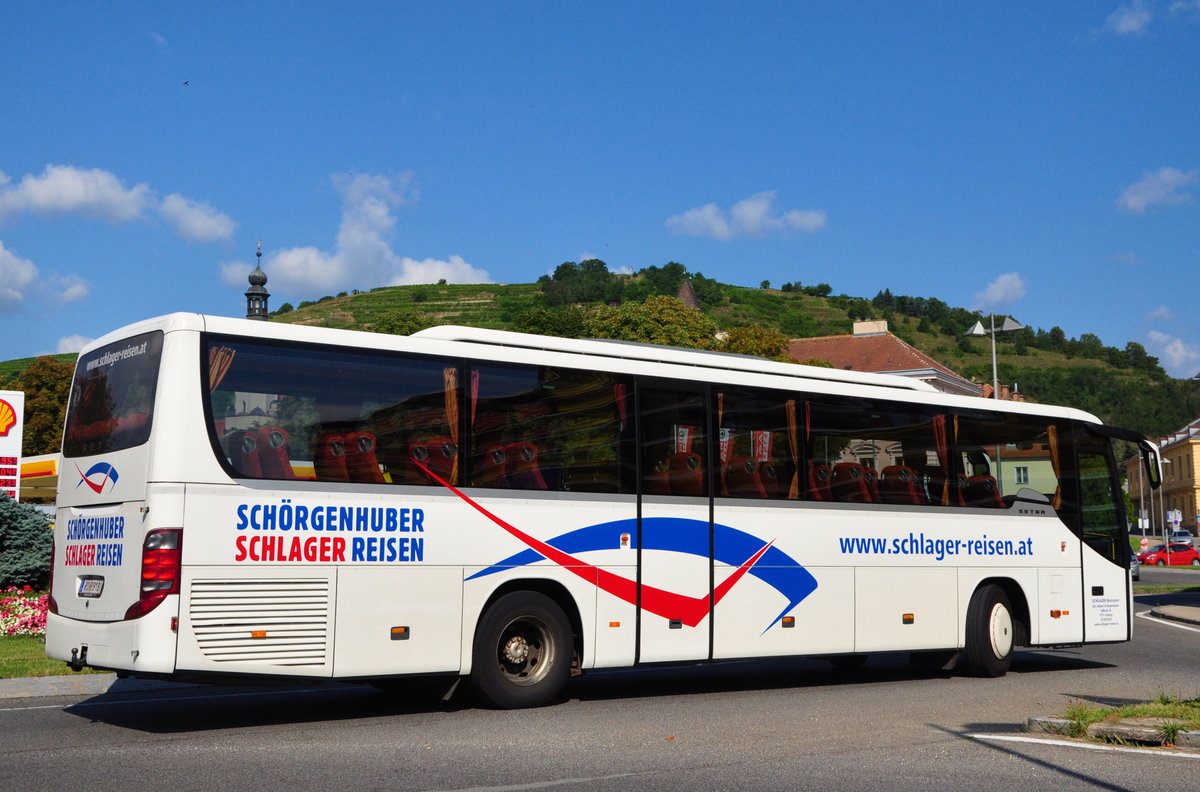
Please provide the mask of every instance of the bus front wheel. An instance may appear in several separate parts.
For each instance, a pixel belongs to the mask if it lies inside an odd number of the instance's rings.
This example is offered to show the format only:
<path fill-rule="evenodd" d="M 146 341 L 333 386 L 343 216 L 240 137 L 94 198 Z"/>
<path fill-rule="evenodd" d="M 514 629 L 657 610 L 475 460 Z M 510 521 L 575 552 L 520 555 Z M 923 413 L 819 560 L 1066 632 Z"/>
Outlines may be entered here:
<path fill-rule="evenodd" d="M 987 677 L 999 677 L 1005 675 L 1011 666 L 1014 641 L 1014 625 L 1009 597 L 998 585 L 989 584 L 978 589 L 971 598 L 967 612 L 965 644 L 963 654 L 969 668 L 977 675 Z"/>
<path fill-rule="evenodd" d="M 532 707 L 547 704 L 561 691 L 569 675 L 571 659 L 571 632 L 569 623 L 561 608 L 551 599 L 539 593 L 524 591 L 504 595 L 485 611 L 476 629 L 470 678 L 473 689 L 491 705 L 506 709 Z"/>

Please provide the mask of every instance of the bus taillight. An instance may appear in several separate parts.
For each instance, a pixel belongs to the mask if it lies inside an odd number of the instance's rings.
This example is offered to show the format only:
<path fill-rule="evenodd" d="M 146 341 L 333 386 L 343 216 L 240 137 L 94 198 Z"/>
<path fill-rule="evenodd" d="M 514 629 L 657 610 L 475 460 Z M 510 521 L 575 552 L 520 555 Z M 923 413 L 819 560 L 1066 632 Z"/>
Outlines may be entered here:
<path fill-rule="evenodd" d="M 141 573 L 140 598 L 125 614 L 125 620 L 140 618 L 154 609 L 169 595 L 180 593 L 181 561 L 181 529 L 168 529 L 151 531 L 147 536 L 143 546 Z"/>

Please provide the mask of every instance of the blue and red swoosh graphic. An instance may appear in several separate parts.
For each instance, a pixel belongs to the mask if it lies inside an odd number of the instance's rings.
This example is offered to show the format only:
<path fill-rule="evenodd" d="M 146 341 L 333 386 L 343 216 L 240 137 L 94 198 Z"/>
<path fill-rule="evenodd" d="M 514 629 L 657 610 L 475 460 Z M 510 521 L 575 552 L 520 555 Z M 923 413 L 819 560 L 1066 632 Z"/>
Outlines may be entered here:
<path fill-rule="evenodd" d="M 97 494 L 102 494 L 104 487 L 110 483 L 114 485 L 119 477 L 115 468 L 109 463 L 100 462 L 95 464 L 85 473 L 76 465 L 77 470 L 80 476 L 80 480 L 75 487 L 85 484 Z M 102 477 L 97 480 L 97 476 Z"/>
<path fill-rule="evenodd" d="M 817 579 L 795 560 L 768 542 L 728 526 L 717 523 L 714 527 L 715 559 L 734 568 L 732 572 L 714 588 L 711 599 L 707 593 L 694 597 L 646 585 L 641 586 L 641 608 L 664 618 L 679 619 L 687 626 L 696 627 L 726 594 L 747 574 L 767 583 L 788 600 L 785 607 L 763 631 L 767 631 L 817 588 Z M 637 519 L 629 519 L 597 524 L 565 533 L 544 542 L 531 536 L 494 514 L 425 467 L 420 465 L 437 481 L 498 526 L 530 548 L 500 561 L 468 578 L 475 579 L 512 567 L 548 560 L 630 604 L 638 605 L 638 586 L 636 580 L 624 577 L 581 560 L 573 554 L 605 549 L 616 549 L 622 532 L 636 537 Z M 642 522 L 642 549 L 679 552 L 707 558 L 709 554 L 708 523 L 677 518 L 644 518 Z"/>

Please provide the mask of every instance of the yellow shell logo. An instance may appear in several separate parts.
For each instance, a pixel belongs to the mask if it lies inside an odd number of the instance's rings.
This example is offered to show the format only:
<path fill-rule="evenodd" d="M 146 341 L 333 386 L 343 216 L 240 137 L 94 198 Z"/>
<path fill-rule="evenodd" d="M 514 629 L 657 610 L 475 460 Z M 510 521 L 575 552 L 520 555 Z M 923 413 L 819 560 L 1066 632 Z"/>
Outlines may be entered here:
<path fill-rule="evenodd" d="M 16 416 L 14 408 L 5 400 L 0 399 L 0 437 L 7 436 L 9 431 L 16 422 Z"/>

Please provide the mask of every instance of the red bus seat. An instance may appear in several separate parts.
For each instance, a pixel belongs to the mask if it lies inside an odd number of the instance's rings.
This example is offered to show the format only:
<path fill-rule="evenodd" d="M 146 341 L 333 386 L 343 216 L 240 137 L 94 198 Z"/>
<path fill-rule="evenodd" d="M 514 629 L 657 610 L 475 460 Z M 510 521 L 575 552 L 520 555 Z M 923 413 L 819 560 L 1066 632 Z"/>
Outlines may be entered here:
<path fill-rule="evenodd" d="M 369 432 L 358 431 L 349 433 L 344 436 L 345 448 L 345 463 L 347 475 L 350 481 L 370 483 L 385 483 L 385 479 L 379 466 L 375 450 L 376 444 L 375 435 Z"/>
<path fill-rule="evenodd" d="M 333 432 L 326 432 L 319 436 L 313 456 L 314 468 L 318 480 L 331 481 L 349 481 L 346 465 L 346 451 L 344 438 L 341 434 Z"/>
<path fill-rule="evenodd" d="M 229 439 L 230 462 L 238 472 L 247 477 L 262 478 L 263 474 L 258 453 L 256 435 L 253 430 L 234 432 Z"/>
<path fill-rule="evenodd" d="M 270 426 L 260 428 L 257 433 L 257 441 L 258 457 L 263 475 L 268 478 L 283 479 L 295 479 L 296 476 L 291 464 L 287 448 L 288 436 L 287 432 L 280 427 Z"/>

